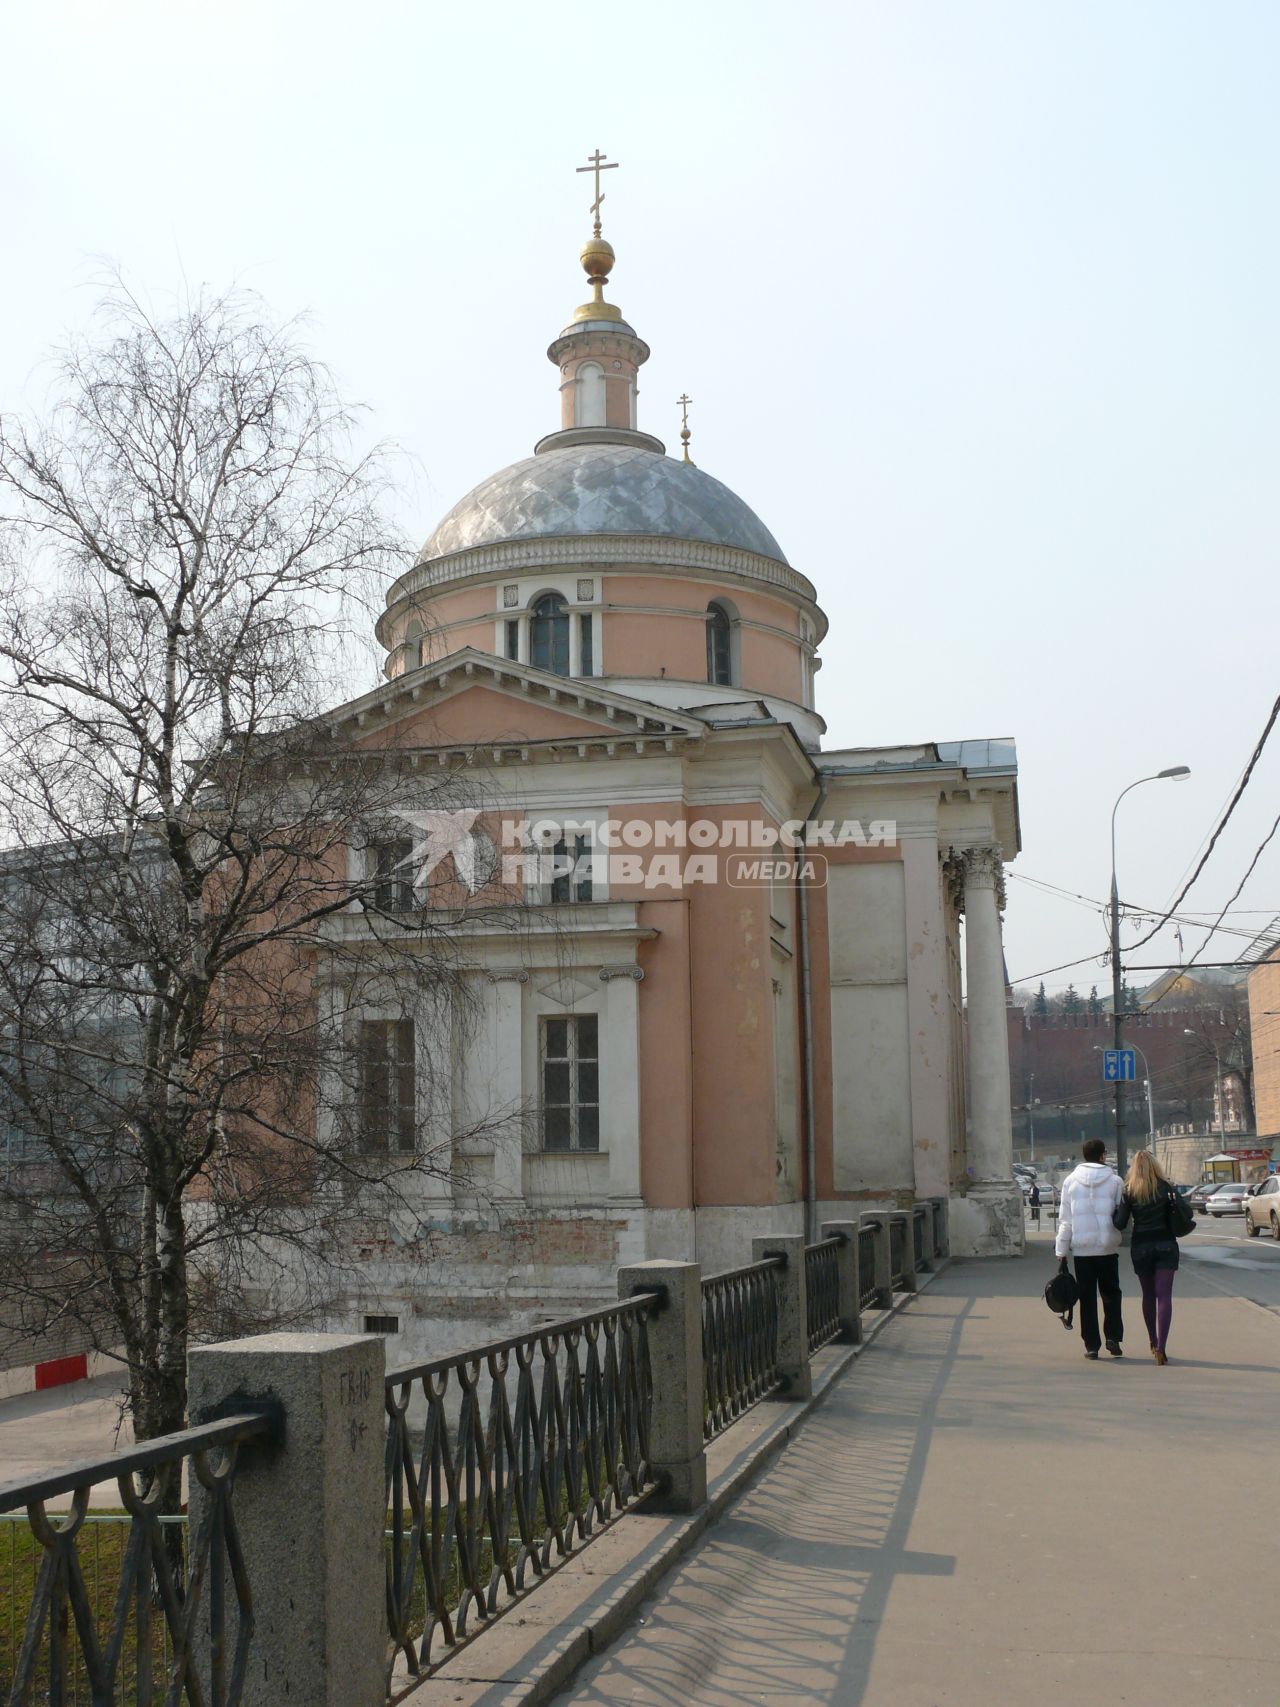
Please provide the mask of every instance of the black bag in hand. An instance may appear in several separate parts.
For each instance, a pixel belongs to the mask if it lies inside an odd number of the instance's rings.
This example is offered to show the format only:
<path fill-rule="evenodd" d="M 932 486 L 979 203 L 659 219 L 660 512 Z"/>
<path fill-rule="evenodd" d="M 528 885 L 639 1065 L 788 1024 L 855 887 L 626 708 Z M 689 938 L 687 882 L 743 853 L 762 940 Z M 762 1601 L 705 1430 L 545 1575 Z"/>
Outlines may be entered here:
<path fill-rule="evenodd" d="M 1185 1237 L 1195 1229 L 1196 1223 L 1194 1214 L 1183 1196 L 1171 1187 L 1167 1187 L 1168 1195 L 1166 1206 L 1170 1227 L 1175 1238 Z"/>
<path fill-rule="evenodd" d="M 1067 1264 L 1067 1259 L 1062 1258 L 1059 1270 L 1047 1283 L 1044 1290 L 1045 1301 L 1052 1312 L 1060 1317 L 1063 1326 L 1068 1330 L 1072 1329 L 1074 1308 L 1080 1297 L 1079 1287 Z"/>

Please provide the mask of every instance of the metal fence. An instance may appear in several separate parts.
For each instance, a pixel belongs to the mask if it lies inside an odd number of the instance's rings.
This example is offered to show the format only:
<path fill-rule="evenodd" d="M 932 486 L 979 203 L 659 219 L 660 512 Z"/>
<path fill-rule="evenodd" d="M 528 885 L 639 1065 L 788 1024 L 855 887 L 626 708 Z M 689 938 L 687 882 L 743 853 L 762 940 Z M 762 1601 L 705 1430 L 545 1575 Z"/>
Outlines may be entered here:
<path fill-rule="evenodd" d="M 396 1696 L 536 1580 L 559 1564 L 651 1485 L 649 1438 L 652 1386 L 646 1325 L 662 1296 L 651 1293 L 440 1360 L 387 1373 L 386 1485 L 389 1520 L 386 1598 L 390 1644 L 387 1688 Z M 409 1423 L 414 1397 L 426 1404 L 420 1439 Z"/>
<path fill-rule="evenodd" d="M 649 1289 L 618 1303 L 438 1360 L 390 1371 L 384 1380 L 385 1438 L 369 1440 L 368 1451 L 382 1450 L 385 1479 L 386 1688 L 394 1701 L 642 1495 L 670 1488 L 699 1424 L 691 1398 L 702 1380 L 702 1441 L 711 1440 L 769 1394 L 786 1395 L 794 1366 L 841 1333 L 855 1283 L 862 1310 L 884 1302 L 881 1238 L 888 1238 L 891 1285 L 899 1286 L 914 1254 L 941 1254 L 946 1209 L 920 1207 L 807 1244 L 788 1238 L 785 1251 L 702 1281 L 686 1270 L 679 1299 L 656 1263 L 636 1281 Z M 254 1632 L 253 1600 L 235 1510 L 236 1464 L 279 1433 L 279 1417 L 232 1398 L 237 1414 L 49 1476 L 1 1485 L 0 1553 L 0 1700 L 12 1707 L 235 1707 L 242 1701 Z M 89 1512 L 91 1489 L 116 1482 L 122 1513 Z M 672 1378 L 655 1396 L 650 1339 L 660 1350 Z M 309 1618 L 340 1646 L 354 1638 L 313 1608 Z M 263 1521 L 243 1526 L 253 1567 Z M 192 1493 L 191 1521 L 180 1515 L 184 1486 Z M 802 1251 L 805 1310 L 801 1323 L 798 1264 Z M 687 1311 L 700 1315 L 701 1358 L 693 1330 Z M 275 1460 L 253 1457 L 255 1481 Z M 264 1576 L 258 1592 L 269 1599 L 278 1585 Z M 48 1510 L 69 1499 L 69 1514 Z"/>
<path fill-rule="evenodd" d="M 928 1212 L 924 1205 L 917 1205 L 912 1212 L 912 1231 L 914 1258 L 914 1263 L 917 1270 L 923 1268 L 929 1260 L 928 1221 Z"/>
<path fill-rule="evenodd" d="M 875 1269 L 875 1247 L 876 1231 L 874 1227 L 863 1225 L 858 1229 L 858 1280 L 860 1309 L 867 1310 L 875 1305 L 877 1296 Z"/>
<path fill-rule="evenodd" d="M 838 1254 L 844 1242 L 843 1235 L 838 1234 L 805 1246 L 806 1303 L 808 1348 L 811 1354 L 833 1339 L 841 1331 Z"/>
<path fill-rule="evenodd" d="M 775 1256 L 702 1281 L 702 1352 L 704 1387 L 704 1438 L 711 1439 L 781 1383 L 778 1361 L 778 1308 L 777 1279 L 783 1261 Z"/>
<path fill-rule="evenodd" d="M 236 1707 L 241 1700 L 254 1625 L 251 1589 L 239 1544 L 233 1498 L 238 1456 L 243 1445 L 273 1438 L 278 1424 L 272 1415 L 248 1412 L 180 1432 L 44 1477 L 0 1484 L 0 1515 L 26 1506 L 27 1530 L 8 1522 L 10 1616 L 8 1635 L 0 1633 L 0 1695 L 14 1707 L 42 1701 L 56 1707 L 121 1703 Z M 123 1510 L 107 1535 L 88 1509 L 93 1487 L 115 1480 Z M 192 1533 L 174 1509 L 184 1469 L 205 1489 L 201 1518 Z M 29 1606 L 20 1641 L 12 1609 L 20 1598 Z M 67 1513 L 49 1511 L 49 1502 L 71 1496 Z M 28 1568 L 34 1571 L 29 1596 L 19 1586 Z"/>
<path fill-rule="evenodd" d="M 931 1205 L 933 1237 L 933 1245 L 935 1253 L 940 1255 L 944 1252 L 946 1240 L 946 1209 L 942 1201 L 934 1200 Z"/>

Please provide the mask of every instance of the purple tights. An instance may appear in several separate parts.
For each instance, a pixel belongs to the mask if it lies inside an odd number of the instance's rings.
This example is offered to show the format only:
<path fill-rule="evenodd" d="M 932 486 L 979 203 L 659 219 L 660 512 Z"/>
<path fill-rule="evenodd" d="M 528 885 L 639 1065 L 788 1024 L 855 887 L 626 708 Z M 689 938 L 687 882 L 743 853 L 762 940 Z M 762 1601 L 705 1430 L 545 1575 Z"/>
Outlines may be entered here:
<path fill-rule="evenodd" d="M 1142 1270 L 1139 1276 L 1142 1293 L 1142 1311 L 1150 1342 L 1162 1352 L 1166 1349 L 1172 1314 L 1172 1298 L 1175 1270 L 1167 1267 Z"/>

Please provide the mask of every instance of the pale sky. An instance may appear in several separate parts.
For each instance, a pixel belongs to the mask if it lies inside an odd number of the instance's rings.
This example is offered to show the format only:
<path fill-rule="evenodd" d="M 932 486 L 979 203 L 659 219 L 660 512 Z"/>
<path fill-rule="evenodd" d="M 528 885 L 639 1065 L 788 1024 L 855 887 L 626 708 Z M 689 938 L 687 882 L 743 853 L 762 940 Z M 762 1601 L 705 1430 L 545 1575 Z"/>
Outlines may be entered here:
<path fill-rule="evenodd" d="M 831 622 L 818 692 L 831 746 L 1011 734 L 1019 741 L 1024 850 L 1013 871 L 1102 901 L 1109 881 L 1108 818 L 1118 789 L 1143 773 L 1186 762 L 1193 779 L 1136 790 L 1121 810 L 1121 894 L 1154 911 L 1170 902 L 1252 749 L 1276 693 L 1276 499 L 1280 8 L 1264 0 L 882 1 L 870 4 L 652 3 L 644 6 L 332 4 L 50 4 L 0 15 L 6 260 L 0 280 L 0 406 L 13 407 L 45 350 L 90 318 L 103 257 L 156 299 L 185 285 L 252 285 L 280 318 L 307 312 L 315 350 L 413 462 L 404 518 L 421 537 L 459 496 L 558 424 L 556 377 L 543 352 L 585 293 L 576 258 L 591 196 L 573 170 L 597 145 L 623 166 L 606 178 L 605 230 L 619 254 L 610 294 L 654 351 L 641 377 L 640 424 L 678 449 L 678 393 L 693 395 L 694 459 L 748 500 L 817 589 Z M 1009 971 L 1018 979 L 1106 946 L 1090 909 L 1011 881 L 1006 931 Z M 1280 806 L 1280 731 L 1187 909 L 1224 905 Z M 1280 911 L 1280 836 L 1236 904 L 1235 925 L 1253 931 Z M 1105 969 L 1091 964 L 1047 977 L 1051 987 L 1106 985 Z M 1245 939 L 1222 935 L 1203 958 L 1233 958 Z M 1137 958 L 1176 958 L 1168 931 Z"/>

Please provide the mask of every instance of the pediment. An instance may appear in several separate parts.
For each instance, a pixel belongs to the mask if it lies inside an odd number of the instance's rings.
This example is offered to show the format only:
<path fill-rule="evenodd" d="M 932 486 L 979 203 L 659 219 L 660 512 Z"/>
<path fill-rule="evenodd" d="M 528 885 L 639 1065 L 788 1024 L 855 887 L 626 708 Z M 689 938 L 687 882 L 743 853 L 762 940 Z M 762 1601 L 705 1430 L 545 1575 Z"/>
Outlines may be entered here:
<path fill-rule="evenodd" d="M 613 691 L 588 679 L 570 679 L 466 649 L 407 674 L 335 710 L 328 719 L 335 735 L 361 743 L 450 748 L 485 746 L 520 747 L 578 741 L 618 741 L 630 744 L 638 739 L 695 738 L 706 732 L 706 724 L 699 718 Z"/>
<path fill-rule="evenodd" d="M 562 977 L 537 986 L 537 993 L 566 1009 L 570 1008 L 590 994 L 599 987 L 584 979 L 571 977 Z"/>

